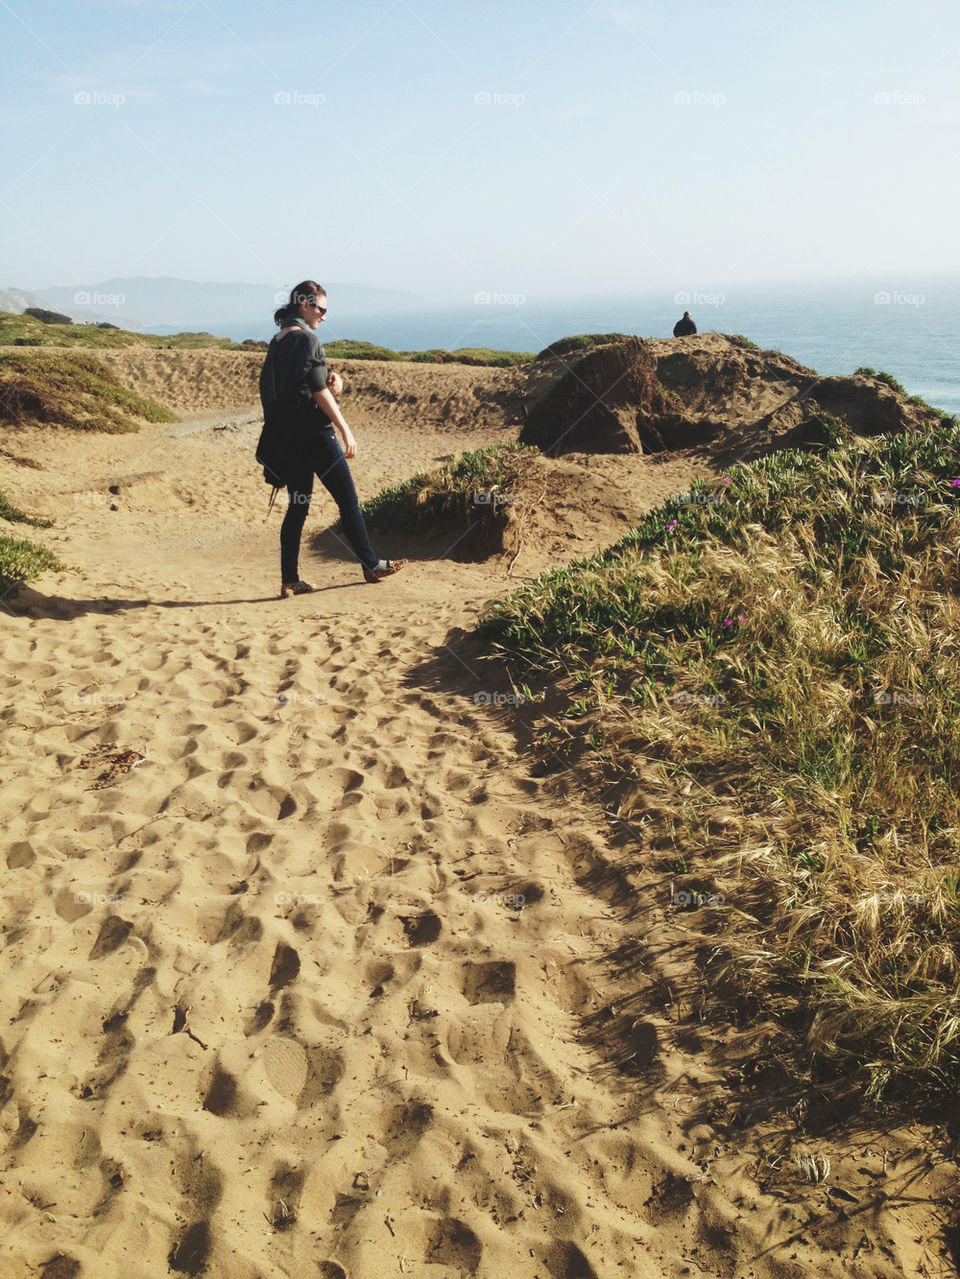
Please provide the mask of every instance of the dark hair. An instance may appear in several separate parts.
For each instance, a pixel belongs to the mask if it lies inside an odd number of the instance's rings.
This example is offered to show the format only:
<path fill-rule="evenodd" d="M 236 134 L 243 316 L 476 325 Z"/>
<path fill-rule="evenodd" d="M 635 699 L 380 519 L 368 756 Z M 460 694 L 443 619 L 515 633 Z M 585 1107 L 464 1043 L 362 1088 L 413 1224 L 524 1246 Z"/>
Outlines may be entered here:
<path fill-rule="evenodd" d="M 274 314 L 274 324 L 282 326 L 298 315 L 301 302 L 310 300 L 318 296 L 326 296 L 326 291 L 323 286 L 312 280 L 303 280 L 291 290 L 288 302 L 278 309 Z"/>

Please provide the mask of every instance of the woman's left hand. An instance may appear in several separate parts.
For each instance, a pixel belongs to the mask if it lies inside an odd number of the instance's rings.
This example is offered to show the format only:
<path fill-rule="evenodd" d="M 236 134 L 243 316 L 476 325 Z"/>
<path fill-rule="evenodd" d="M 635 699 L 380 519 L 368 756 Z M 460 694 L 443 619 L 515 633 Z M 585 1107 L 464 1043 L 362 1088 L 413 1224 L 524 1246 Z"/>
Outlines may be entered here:
<path fill-rule="evenodd" d="M 357 442 L 349 427 L 345 427 L 341 432 L 345 457 L 350 460 L 355 457 L 357 453 Z"/>

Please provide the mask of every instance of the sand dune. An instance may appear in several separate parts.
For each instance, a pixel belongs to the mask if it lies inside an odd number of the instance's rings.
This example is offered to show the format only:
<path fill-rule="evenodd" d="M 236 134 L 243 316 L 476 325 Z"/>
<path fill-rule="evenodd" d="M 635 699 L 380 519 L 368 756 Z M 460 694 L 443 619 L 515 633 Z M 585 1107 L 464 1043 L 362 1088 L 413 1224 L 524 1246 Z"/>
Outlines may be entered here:
<path fill-rule="evenodd" d="M 277 512 L 264 524 L 267 491 L 250 460 L 258 422 L 251 409 L 108 439 L 32 433 L 21 441 L 42 471 L 0 460 L 0 489 L 59 523 L 47 538 L 72 570 L 43 578 L 0 623 L 5 883 L 0 1073 L 0 1273 L 4 1279 L 132 1279 L 205 1274 L 220 1279 L 514 1276 L 518 1279 L 948 1275 L 937 1208 L 955 1173 L 932 1162 L 925 1133 L 865 1131 L 804 1142 L 772 1102 L 744 1119 L 725 1110 L 724 1054 L 737 1032 L 701 1027 L 683 992 L 694 988 L 696 940 L 663 907 L 662 885 L 623 870 L 616 829 L 567 774 L 532 777 L 523 755 L 533 726 L 501 668 L 485 661 L 467 632 L 485 603 L 561 556 L 597 549 L 621 534 L 624 518 L 565 496 L 570 537 L 536 541 L 519 560 L 463 564 L 396 540 L 415 562 L 392 582 L 367 587 L 329 529 L 330 501 L 312 516 L 316 536 L 302 566 L 319 592 L 278 601 Z M 355 406 L 361 453 L 353 467 L 362 496 L 463 449 L 504 438 L 504 427 L 434 423 L 419 398 L 378 427 L 380 395 Z M 629 517 L 686 485 L 702 462 L 689 457 L 563 460 L 598 483 L 615 463 Z M 793 1160 L 806 1150 L 830 1154 L 832 1177 L 811 1185 Z M 457 393 L 466 405 L 477 371 L 457 370 Z"/>

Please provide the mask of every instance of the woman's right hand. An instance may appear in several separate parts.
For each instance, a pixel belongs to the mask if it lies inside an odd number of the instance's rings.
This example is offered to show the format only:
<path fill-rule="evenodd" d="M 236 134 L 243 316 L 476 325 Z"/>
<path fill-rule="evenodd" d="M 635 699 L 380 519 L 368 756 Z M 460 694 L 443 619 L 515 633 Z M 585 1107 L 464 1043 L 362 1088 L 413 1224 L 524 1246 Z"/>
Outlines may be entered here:
<path fill-rule="evenodd" d="M 355 457 L 357 453 L 357 443 L 350 428 L 344 423 L 341 432 L 345 457 L 350 460 Z"/>

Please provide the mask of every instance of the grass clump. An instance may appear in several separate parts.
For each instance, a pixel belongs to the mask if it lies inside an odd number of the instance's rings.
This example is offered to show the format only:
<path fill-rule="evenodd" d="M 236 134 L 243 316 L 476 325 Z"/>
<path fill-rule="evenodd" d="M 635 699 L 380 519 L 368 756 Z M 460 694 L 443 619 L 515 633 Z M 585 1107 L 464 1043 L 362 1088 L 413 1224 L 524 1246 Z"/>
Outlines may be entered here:
<path fill-rule="evenodd" d="M 12 505 L 6 495 L 0 490 L 0 518 L 11 523 L 23 523 L 34 527 L 43 528 L 52 527 L 52 521 L 46 518 L 30 516 Z"/>
<path fill-rule="evenodd" d="M 0 312 L 0 346 L 75 346 L 94 349 L 112 349 L 136 345 L 142 345 L 165 349 L 189 349 L 206 348 L 235 349 L 236 345 L 229 338 L 218 338 L 206 332 L 183 333 L 165 336 L 128 331 L 108 324 L 45 323 L 30 315 Z"/>
<path fill-rule="evenodd" d="M 0 346 L 75 346 L 96 349 L 109 349 L 137 345 L 168 349 L 190 349 L 205 348 L 238 349 L 229 338 L 219 338 L 207 333 L 183 333 L 167 336 L 127 331 L 111 326 L 89 324 L 58 323 L 54 325 L 44 322 L 31 315 L 0 312 Z"/>
<path fill-rule="evenodd" d="M 0 312 L 0 346 L 25 347 L 74 346 L 96 350 L 138 346 L 145 346 L 157 349 L 218 349 L 244 351 L 266 348 L 267 344 L 250 339 L 240 344 L 204 332 L 175 334 L 167 336 L 123 330 L 110 325 L 76 324 L 68 322 L 46 323 L 31 315 Z M 531 362 L 536 358 L 532 353 L 504 351 L 485 348 L 461 348 L 451 352 L 437 349 L 428 351 L 398 351 L 372 343 L 353 339 L 342 339 L 325 345 L 326 354 L 331 361 L 348 359 L 452 363 L 497 367 L 510 367 Z"/>
<path fill-rule="evenodd" d="M 329 360 L 356 359 L 403 361 L 422 363 L 454 363 L 490 367 L 510 367 L 532 362 L 535 358 L 532 353 L 503 351 L 484 348 L 461 348 L 451 352 L 439 348 L 422 351 L 397 351 L 370 343 L 353 340 L 340 340 L 325 345 L 325 352 Z"/>
<path fill-rule="evenodd" d="M 515 367 L 533 362 L 537 358 L 533 353 L 505 351 L 486 348 L 459 348 L 454 351 L 436 350 L 408 353 L 405 357 L 414 362 L 445 363 L 455 363 L 485 367 Z"/>
<path fill-rule="evenodd" d="M 620 333 L 610 333 L 608 334 L 593 334 L 577 335 L 560 339 L 540 351 L 535 358 L 539 360 L 553 357 L 564 358 L 574 355 L 578 357 L 599 346 L 608 345 L 621 342 L 629 339 L 631 335 Z"/>
<path fill-rule="evenodd" d="M 131 432 L 139 429 L 140 421 L 167 422 L 177 421 L 176 415 L 157 403 L 125 389 L 99 360 L 84 351 L 0 351 L 0 427 L 31 425 L 54 425 L 79 430 L 95 430 L 113 433 Z"/>
<path fill-rule="evenodd" d="M 355 359 L 360 360 L 382 360 L 397 361 L 406 358 L 401 354 L 394 350 L 367 342 L 349 339 L 344 339 L 324 344 L 324 350 L 329 360 Z"/>
<path fill-rule="evenodd" d="M 735 469 L 722 480 L 671 499 L 607 552 L 545 576 L 495 606 L 478 630 L 509 663 L 514 680 L 549 690 L 551 713 L 539 737 L 543 753 L 579 761 L 628 822 L 643 822 L 669 860 L 702 875 L 696 891 L 721 895 L 736 911 L 711 906 L 716 929 L 710 996 L 782 1020 L 785 1035 L 800 1032 L 807 1053 L 855 1077 L 874 1098 L 902 1088 L 943 1097 L 960 1086 L 960 605 L 956 586 L 960 536 L 960 426 L 946 422 L 928 430 L 868 441 L 846 440 L 819 455 L 783 451 Z M 650 829 L 652 807 L 677 814 L 668 830 Z"/>
<path fill-rule="evenodd" d="M 883 371 L 878 372 L 869 366 L 860 366 L 855 370 L 855 374 L 873 377 L 887 385 L 899 395 L 906 396 L 906 391 L 902 384 L 892 375 Z M 910 402 L 925 403 L 918 397 L 914 397 Z"/>
<path fill-rule="evenodd" d="M 62 570 L 64 567 L 55 554 L 48 549 L 23 539 L 15 539 L 0 531 L 0 599 L 15 597 L 23 583 L 34 579 L 47 569 Z"/>
<path fill-rule="evenodd" d="M 64 567 L 54 553 L 45 548 L 23 539 L 15 538 L 0 529 L 0 599 L 16 596 L 21 584 L 37 577 L 46 569 L 60 569 Z M 0 490 L 0 519 L 9 523 L 21 523 L 40 528 L 51 528 L 52 520 L 30 516 L 12 505 L 6 495 Z"/>
<path fill-rule="evenodd" d="M 415 531 L 433 526 L 454 516 L 469 515 L 471 511 L 500 505 L 519 476 L 523 458 L 538 451 L 516 443 L 490 446 L 465 454 L 433 471 L 419 474 L 379 494 L 363 506 L 364 519 L 374 529 Z M 476 495 L 482 495 L 480 503 L 475 500 Z"/>

